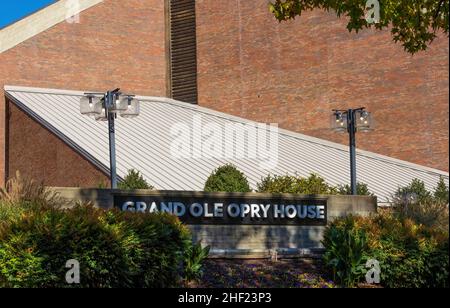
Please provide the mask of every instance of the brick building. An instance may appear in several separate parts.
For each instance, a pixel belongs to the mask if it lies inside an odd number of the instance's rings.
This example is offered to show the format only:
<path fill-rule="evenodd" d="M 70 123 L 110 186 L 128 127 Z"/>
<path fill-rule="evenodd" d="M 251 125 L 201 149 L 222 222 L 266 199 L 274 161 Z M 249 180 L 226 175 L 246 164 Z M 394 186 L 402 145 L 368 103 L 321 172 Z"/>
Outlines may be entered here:
<path fill-rule="evenodd" d="M 365 106 L 372 112 L 376 122 L 376 130 L 358 140 L 358 148 L 448 172 L 449 70 L 448 38 L 443 36 L 436 40 L 428 51 L 412 56 L 404 52 L 401 46 L 393 43 L 389 32 L 366 30 L 358 34 L 347 32 L 345 20 L 341 20 L 331 13 L 313 11 L 292 22 L 278 24 L 267 10 L 267 0 L 242 1 L 188 0 L 79 0 L 74 8 L 73 1 L 61 0 L 0 31 L 0 86 L 2 90 L 6 85 L 87 91 L 92 90 L 100 91 L 117 87 L 141 95 L 170 97 L 259 122 L 279 123 L 280 127 L 307 135 L 346 144 L 346 136 L 333 133 L 329 128 L 330 109 Z M 90 163 L 79 153 L 66 147 L 62 140 L 48 131 L 38 131 L 39 124 L 20 112 L 4 95 L 0 95 L 0 185 L 17 170 L 39 176 L 36 165 L 48 170 L 45 180 L 62 185 L 91 183 L 105 176 L 100 169 L 94 179 L 88 179 L 80 166 Z M 21 137 L 40 146 L 33 149 L 11 147 L 10 140 Z M 73 174 L 70 183 L 63 182 L 64 166 L 71 166 Z M 12 155 L 20 160 L 13 169 L 8 162 Z M 47 161 L 57 162 L 42 167 Z M 67 18 L 78 12 L 77 18 Z"/>

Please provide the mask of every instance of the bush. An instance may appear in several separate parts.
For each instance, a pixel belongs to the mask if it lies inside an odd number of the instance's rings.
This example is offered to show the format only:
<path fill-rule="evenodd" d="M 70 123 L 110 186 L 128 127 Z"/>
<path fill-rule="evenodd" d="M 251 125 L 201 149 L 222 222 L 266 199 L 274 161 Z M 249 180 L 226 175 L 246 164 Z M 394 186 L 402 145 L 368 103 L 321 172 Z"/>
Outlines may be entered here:
<path fill-rule="evenodd" d="M 425 186 L 424 182 L 417 179 L 415 179 L 408 185 L 404 187 L 400 187 L 394 195 L 392 200 L 394 213 L 401 218 L 414 220 L 413 221 L 418 224 L 424 224 L 425 226 L 439 228 L 444 230 L 448 230 L 449 222 L 448 193 L 448 188 L 442 178 L 441 178 L 434 191 L 428 191 Z"/>
<path fill-rule="evenodd" d="M 446 185 L 444 180 L 443 177 L 441 177 L 434 191 L 434 197 L 435 201 L 445 204 L 449 204 L 449 187 Z"/>
<path fill-rule="evenodd" d="M 244 174 L 240 171 L 233 165 L 229 164 L 218 168 L 210 175 L 205 184 L 204 191 L 207 192 L 249 192 L 251 191 L 249 183 L 247 179 Z"/>
<path fill-rule="evenodd" d="M 119 183 L 118 186 L 119 189 L 127 190 L 142 189 L 154 189 L 154 187 L 153 187 L 147 183 L 147 182 L 137 170 L 131 169 L 125 177 L 124 180 Z"/>
<path fill-rule="evenodd" d="M 336 273 L 340 283 L 346 286 L 351 286 L 363 281 L 366 273 L 365 264 L 366 260 L 375 259 L 380 263 L 381 271 L 381 284 L 386 287 L 449 287 L 449 242 L 448 233 L 418 224 L 409 219 L 401 218 L 395 215 L 389 213 L 366 218 L 353 216 L 335 220 L 326 229 L 323 243 L 326 249 L 325 260 L 332 273 Z M 362 242 L 365 233 L 368 245 L 356 244 Z"/>
<path fill-rule="evenodd" d="M 358 182 L 357 185 L 357 195 L 362 196 L 374 196 L 374 194 L 370 192 L 370 191 L 367 184 Z M 351 186 L 347 184 L 348 185 L 341 185 L 337 186 L 337 193 L 340 195 L 351 195 Z"/>
<path fill-rule="evenodd" d="M 381 265 L 381 279 L 383 284 L 387 287 L 406 287 L 410 288 L 449 287 L 449 244 L 448 231 L 444 232 L 418 224 L 411 220 L 399 218 L 393 215 L 385 215 L 376 218 L 375 223 L 376 228 L 375 232 L 372 236 L 372 248 L 369 252 L 371 258 L 377 259 Z"/>
<path fill-rule="evenodd" d="M 0 202 L 0 287 L 68 287 L 65 278 L 66 270 L 65 265 L 68 260 L 75 259 L 80 263 L 80 273 L 81 283 L 74 287 L 165 287 L 176 286 L 180 279 L 180 268 L 185 254 L 191 244 L 190 235 L 187 229 L 180 223 L 176 217 L 168 214 L 135 214 L 116 210 L 104 211 L 88 205 L 77 205 L 73 208 L 62 210 L 61 204 L 66 205 L 59 196 L 46 189 L 40 184 L 17 174 L 16 178 L 9 180 L 6 189 L 1 189 Z"/>
<path fill-rule="evenodd" d="M 332 269 L 333 276 L 335 281 L 346 287 L 353 287 L 360 280 L 364 273 L 365 258 L 364 253 L 367 249 L 367 237 L 366 233 L 363 229 L 355 228 L 355 221 L 351 215 L 347 219 L 343 220 L 341 225 L 335 224 L 328 228 L 324 235 L 323 243 L 326 248 L 326 252 L 324 255 L 325 264 Z"/>
<path fill-rule="evenodd" d="M 202 263 L 208 255 L 209 249 L 192 244 L 190 232 L 175 216 L 165 213 L 139 214 L 116 210 L 108 211 L 97 209 L 88 204 L 79 204 L 63 210 L 60 204 L 63 200 L 51 191 L 46 189 L 40 184 L 17 174 L 16 178 L 9 181 L 6 189 L 1 189 L 0 200 L 0 287 L 70 287 L 65 280 L 66 270 L 65 265 L 68 260 L 76 259 L 80 264 L 80 273 L 81 283 L 72 287 L 168 287 L 179 286 L 184 281 L 200 277 L 202 273 Z"/>
<path fill-rule="evenodd" d="M 309 177 L 305 178 L 298 176 L 288 176 L 290 175 L 282 176 L 274 176 L 270 175 L 264 178 L 263 178 L 261 182 L 257 184 L 257 192 L 274 193 L 281 193 L 304 194 L 336 194 L 336 189 L 326 183 L 326 182 L 323 178 L 316 174 L 311 174 Z"/>
<path fill-rule="evenodd" d="M 167 214 L 139 214 L 116 211 L 105 211 L 84 205 L 78 205 L 71 209 L 64 210 L 26 206 L 20 217 L 16 217 L 2 222 L 0 230 L 0 287 L 69 287 L 65 280 L 65 262 L 73 258 L 80 263 L 80 273 L 81 283 L 73 287 L 94 287 L 98 288 L 117 287 L 170 287 L 177 286 L 180 279 L 180 267 L 186 250 L 191 242 L 189 232 L 174 216 Z M 18 203 L 17 207 L 23 207 Z"/>
<path fill-rule="evenodd" d="M 399 187 L 395 193 L 393 198 L 395 203 L 406 202 L 421 202 L 428 201 L 432 200 L 433 196 L 431 192 L 426 189 L 424 182 L 418 179 L 413 179 L 409 185 L 403 187 Z"/>
<path fill-rule="evenodd" d="M 437 228 L 444 230 L 448 230 L 449 224 L 449 212 L 448 205 L 444 203 L 436 202 L 432 200 L 424 200 L 426 201 L 407 203 L 409 202 L 402 202 L 394 204 L 393 208 L 394 214 L 403 219 L 410 219 L 416 223 L 424 225 L 428 227 Z"/>

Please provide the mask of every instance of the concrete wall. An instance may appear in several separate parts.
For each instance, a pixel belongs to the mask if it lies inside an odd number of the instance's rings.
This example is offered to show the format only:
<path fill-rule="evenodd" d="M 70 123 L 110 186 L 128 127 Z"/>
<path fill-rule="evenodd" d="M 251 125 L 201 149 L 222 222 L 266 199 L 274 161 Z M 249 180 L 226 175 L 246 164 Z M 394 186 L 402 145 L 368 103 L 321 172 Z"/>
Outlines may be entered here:
<path fill-rule="evenodd" d="M 266 256 L 274 250 L 289 254 L 309 253 L 322 247 L 323 232 L 325 227 L 321 226 L 262 226 L 240 225 L 190 225 L 195 242 L 201 240 L 204 245 L 210 245 L 214 256 L 239 256 L 243 257 L 250 256 Z M 377 212 L 377 201 L 375 197 L 357 196 L 328 196 L 319 195 L 307 197 L 328 198 L 327 217 L 328 221 L 351 214 L 364 215 L 369 215 Z M 67 188 L 52 188 L 65 199 L 85 202 L 89 201 L 102 208 L 109 209 L 113 208 L 113 198 L 110 190 Z M 266 194 L 249 193 L 247 194 L 233 194 L 233 196 L 245 196 L 252 199 L 268 199 L 274 195 Z M 171 192 L 160 192 L 140 190 L 132 194 L 149 194 L 153 195 L 170 194 Z M 202 196 L 203 192 L 172 192 L 179 196 L 193 195 Z M 293 198 L 293 194 L 276 195 L 288 199 Z M 213 194 L 218 197 L 230 196 L 232 194 L 220 193 Z M 114 193 L 130 193 L 118 190 Z"/>
<path fill-rule="evenodd" d="M 381 31 L 364 29 L 357 34 L 348 32 L 346 17 L 338 19 L 333 11 L 328 13 L 318 10 L 305 13 L 293 21 L 278 23 L 268 10 L 267 0 L 204 1 L 196 1 L 197 21 L 199 105 L 265 123 L 277 123 L 283 128 L 345 144 L 349 142 L 345 134 L 336 134 L 330 130 L 330 111 L 335 108 L 360 107 L 365 106 L 373 113 L 376 126 L 373 132 L 358 136 L 358 147 L 365 150 L 448 171 L 449 161 L 449 50 L 448 37 L 441 34 L 428 50 L 412 56 L 405 52 L 400 44 L 394 44 L 389 30 Z"/>

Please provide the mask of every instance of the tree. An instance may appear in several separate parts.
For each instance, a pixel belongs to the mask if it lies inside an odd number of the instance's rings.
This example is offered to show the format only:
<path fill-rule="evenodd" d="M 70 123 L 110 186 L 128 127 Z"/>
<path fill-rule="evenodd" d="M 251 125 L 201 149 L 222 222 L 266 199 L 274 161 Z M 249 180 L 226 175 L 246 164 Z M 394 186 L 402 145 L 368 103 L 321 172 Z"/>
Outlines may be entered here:
<path fill-rule="evenodd" d="M 142 176 L 139 171 L 132 169 L 133 170 L 129 170 L 123 181 L 120 182 L 118 186 L 119 189 L 127 190 L 140 189 L 154 189 L 154 187 L 153 187 L 147 183 L 147 182 Z"/>
<path fill-rule="evenodd" d="M 434 191 L 434 199 L 438 201 L 447 204 L 449 203 L 449 188 L 446 184 L 443 177 L 441 177 Z"/>
<path fill-rule="evenodd" d="M 377 0 L 373 1 L 367 0 L 276 0 L 269 4 L 269 8 L 279 22 L 289 20 L 301 15 L 305 11 L 316 9 L 321 9 L 327 11 L 335 11 L 338 17 L 345 16 L 349 17 L 347 28 L 350 32 L 372 27 L 381 30 L 390 27 L 394 42 L 401 42 L 406 51 L 413 54 L 426 49 L 433 41 L 437 36 L 437 32 L 441 30 L 448 36 L 449 24 L 449 0 Z M 379 4 L 379 20 L 373 22 L 375 3 Z M 366 18 L 371 16 L 372 20 Z"/>
<path fill-rule="evenodd" d="M 394 195 L 394 200 L 397 200 L 397 202 L 409 202 L 420 203 L 432 200 L 433 196 L 431 192 L 426 189 L 424 181 L 417 179 L 413 179 L 411 183 L 406 186 L 400 187 L 397 190 Z"/>

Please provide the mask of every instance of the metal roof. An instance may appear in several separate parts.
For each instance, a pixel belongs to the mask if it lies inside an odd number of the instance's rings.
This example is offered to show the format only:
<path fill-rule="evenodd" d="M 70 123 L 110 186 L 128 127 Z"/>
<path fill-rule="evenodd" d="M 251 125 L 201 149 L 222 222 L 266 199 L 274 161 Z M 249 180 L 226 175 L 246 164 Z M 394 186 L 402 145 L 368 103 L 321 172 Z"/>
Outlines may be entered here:
<path fill-rule="evenodd" d="M 202 190 L 206 179 L 214 169 L 226 163 L 233 163 L 248 177 L 251 187 L 255 190 L 257 182 L 270 173 L 278 175 L 295 174 L 306 176 L 312 173 L 317 173 L 326 179 L 329 184 L 334 185 L 349 183 L 349 155 L 347 146 L 281 129 L 277 131 L 278 141 L 278 162 L 273 169 L 265 169 L 261 167 L 261 159 L 213 158 L 174 158 L 170 150 L 174 140 L 171 129 L 175 123 L 182 123 L 192 128 L 194 118 L 200 116 L 203 125 L 210 124 L 222 127 L 230 123 L 257 124 L 251 121 L 198 106 L 160 97 L 137 97 L 141 101 L 141 115 L 134 119 L 124 119 L 120 118 L 116 121 L 117 171 L 119 176 L 124 177 L 129 169 L 135 169 L 141 172 L 147 181 L 159 190 Z M 81 115 L 79 111 L 79 100 L 83 92 L 73 91 L 5 86 L 6 95 L 19 107 L 54 133 L 97 166 L 108 172 L 109 160 L 107 122 L 97 122 L 92 118 Z M 441 176 L 449 183 L 449 173 L 362 150 L 357 150 L 358 181 L 368 184 L 370 190 L 376 194 L 380 203 L 384 203 L 399 186 L 407 185 L 415 178 L 423 180 L 428 189 L 433 189 Z M 226 146 L 231 146 L 237 141 L 227 134 L 224 141 Z"/>

